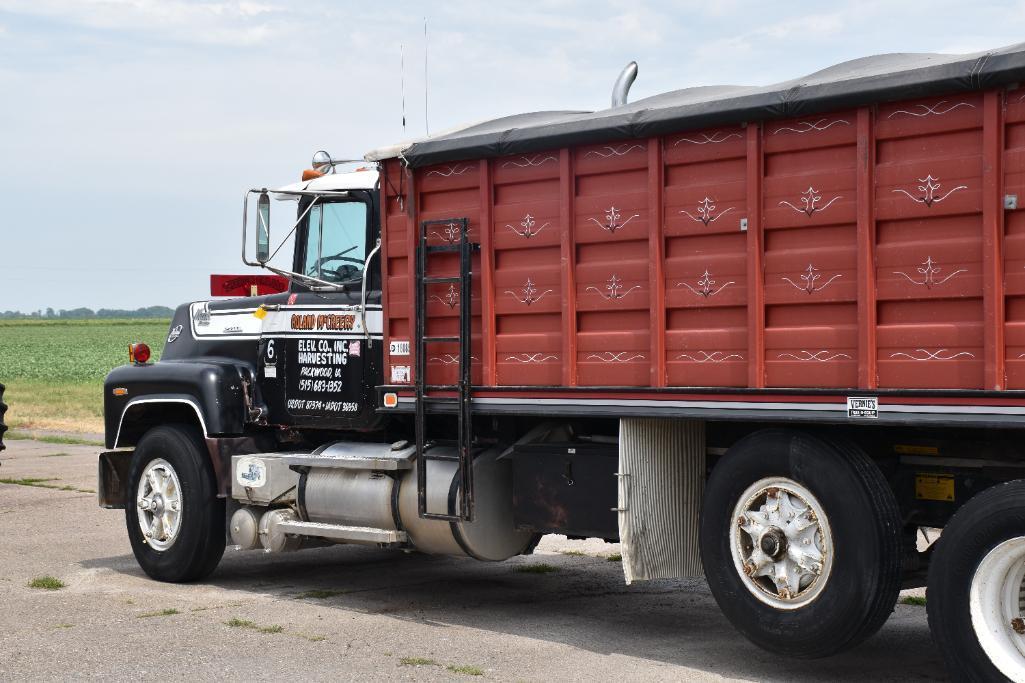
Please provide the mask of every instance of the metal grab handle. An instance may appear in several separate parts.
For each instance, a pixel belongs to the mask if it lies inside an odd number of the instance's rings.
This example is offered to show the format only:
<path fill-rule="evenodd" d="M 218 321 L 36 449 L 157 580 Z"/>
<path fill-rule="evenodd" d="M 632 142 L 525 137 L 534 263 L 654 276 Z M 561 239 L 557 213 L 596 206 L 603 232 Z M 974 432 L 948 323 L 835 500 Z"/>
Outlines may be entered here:
<path fill-rule="evenodd" d="M 623 480 L 623 478 L 631 477 L 630 473 L 617 472 L 613 474 L 618 478 L 618 481 L 623 492 L 623 498 L 626 503 L 624 507 L 616 507 L 610 508 L 610 510 L 619 513 L 624 513 L 628 511 L 628 494 L 629 488 Z"/>
<path fill-rule="evenodd" d="M 368 273 L 372 258 L 377 254 L 381 247 L 381 238 L 378 236 L 375 246 L 367 256 L 364 263 L 364 267 L 362 275 L 361 292 L 361 307 L 360 314 L 364 337 L 368 342 L 368 347 L 370 342 L 370 337 L 366 322 L 366 315 L 367 297 L 366 293 Z"/>

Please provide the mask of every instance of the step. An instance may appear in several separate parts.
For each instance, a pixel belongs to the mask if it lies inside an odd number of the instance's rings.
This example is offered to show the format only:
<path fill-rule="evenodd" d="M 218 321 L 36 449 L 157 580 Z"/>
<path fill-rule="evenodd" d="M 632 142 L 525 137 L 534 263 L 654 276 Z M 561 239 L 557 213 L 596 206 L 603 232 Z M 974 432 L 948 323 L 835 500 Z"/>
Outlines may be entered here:
<path fill-rule="evenodd" d="M 283 533 L 302 536 L 308 536 L 352 543 L 373 545 L 380 544 L 397 544 L 406 542 L 408 537 L 405 531 L 312 522 L 296 521 L 280 521 L 276 528 Z"/>
<path fill-rule="evenodd" d="M 460 341 L 460 337 L 456 336 L 426 336 L 422 338 L 424 342 L 435 343 L 443 343 L 448 342 L 452 343 Z"/>
<path fill-rule="evenodd" d="M 425 284 L 458 284 L 461 280 L 461 276 L 431 276 L 422 278 L 422 282 Z"/>
<path fill-rule="evenodd" d="M 312 453 L 284 454 L 280 457 L 292 468 L 331 468 L 390 471 L 407 470 L 412 468 L 416 450 L 415 445 L 402 441 L 393 444 L 375 443 L 337 442 L 320 447 Z"/>

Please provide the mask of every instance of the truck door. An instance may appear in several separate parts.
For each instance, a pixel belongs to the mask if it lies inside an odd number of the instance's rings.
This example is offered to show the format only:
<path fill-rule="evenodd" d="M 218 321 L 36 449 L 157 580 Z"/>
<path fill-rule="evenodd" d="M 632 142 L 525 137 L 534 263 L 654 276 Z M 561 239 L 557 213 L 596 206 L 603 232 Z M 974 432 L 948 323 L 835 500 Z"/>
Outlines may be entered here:
<path fill-rule="evenodd" d="M 353 190 L 344 197 L 303 197 L 299 203 L 299 216 L 306 215 L 296 228 L 294 271 L 312 279 L 301 284 L 292 283 L 286 302 L 265 312 L 260 349 L 260 372 L 264 399 L 269 406 L 271 423 L 339 429 L 366 429 L 375 419 L 371 390 L 380 383 L 382 330 L 380 267 L 376 258 L 366 263 L 379 234 L 373 193 Z M 366 274 L 366 310 L 362 309 L 364 277 Z"/>

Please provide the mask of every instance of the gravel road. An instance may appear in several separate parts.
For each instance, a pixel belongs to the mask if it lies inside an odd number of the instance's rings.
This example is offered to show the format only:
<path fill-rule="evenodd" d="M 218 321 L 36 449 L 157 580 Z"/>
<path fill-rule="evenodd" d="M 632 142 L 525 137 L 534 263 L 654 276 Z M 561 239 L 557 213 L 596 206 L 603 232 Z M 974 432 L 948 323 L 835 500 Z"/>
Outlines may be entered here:
<path fill-rule="evenodd" d="M 132 559 L 121 511 L 100 510 L 95 502 L 96 447 L 12 441 L 0 457 L 0 479 L 42 478 L 44 484 L 77 490 L 0 483 L 0 680 L 188 678 L 254 680 L 435 680 L 582 681 L 611 680 L 723 680 L 850 681 L 945 680 L 942 664 L 929 635 L 924 607 L 900 604 L 880 633 L 845 655 L 818 661 L 787 660 L 758 649 L 739 636 L 720 614 L 703 580 L 663 581 L 624 586 L 620 564 L 606 558 L 619 550 L 617 545 L 547 536 L 533 555 L 495 564 L 343 545 L 279 556 L 228 550 L 217 571 L 201 585 L 164 585 L 147 579 Z M 67 587 L 51 591 L 27 587 L 31 579 L 46 575 L 58 577 Z M 555 569 L 544 574 L 523 569 L 544 563 Z"/>

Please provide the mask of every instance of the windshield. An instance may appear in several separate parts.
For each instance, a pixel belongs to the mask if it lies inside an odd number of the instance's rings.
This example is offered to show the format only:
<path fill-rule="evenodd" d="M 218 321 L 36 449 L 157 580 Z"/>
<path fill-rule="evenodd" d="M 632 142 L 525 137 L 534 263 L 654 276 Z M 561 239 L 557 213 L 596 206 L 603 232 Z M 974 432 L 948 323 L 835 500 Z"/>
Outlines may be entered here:
<path fill-rule="evenodd" d="M 357 201 L 318 203 L 309 210 L 307 221 L 306 242 L 303 274 L 331 283 L 338 283 L 360 279 L 364 267 L 365 247 L 367 224 L 367 204 Z"/>

